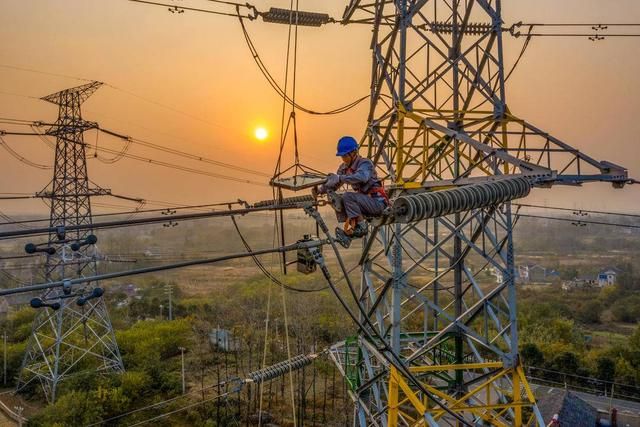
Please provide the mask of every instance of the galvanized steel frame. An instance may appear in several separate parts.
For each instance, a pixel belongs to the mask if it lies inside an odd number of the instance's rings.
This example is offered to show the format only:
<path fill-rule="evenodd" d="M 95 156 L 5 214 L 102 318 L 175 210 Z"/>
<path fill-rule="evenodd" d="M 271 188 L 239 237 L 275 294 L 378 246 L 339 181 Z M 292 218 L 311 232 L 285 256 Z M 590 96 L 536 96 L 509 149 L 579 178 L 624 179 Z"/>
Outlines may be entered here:
<path fill-rule="evenodd" d="M 360 145 L 390 185 L 393 197 L 412 191 L 428 191 L 517 175 L 531 177 L 538 186 L 605 181 L 621 188 L 628 180 L 626 169 L 610 163 L 598 161 L 513 115 L 507 108 L 500 0 L 378 0 L 367 3 L 355 0 L 345 9 L 344 22 L 370 23 L 373 27 L 372 48 L 371 101 L 366 132 Z M 543 421 L 522 372 L 518 352 L 515 274 L 513 242 L 513 219 L 510 202 L 504 204 L 409 224 L 377 225 L 363 246 L 360 301 L 372 323 L 424 384 L 441 391 L 441 402 L 472 423 L 481 420 L 496 425 L 541 425 Z M 458 421 L 446 416 L 433 405 L 418 405 L 426 398 L 379 355 L 375 346 L 360 335 L 355 341 L 346 341 L 333 347 L 331 356 L 349 383 L 356 410 L 355 422 L 360 426 L 431 425 L 457 425 Z M 477 393 L 468 394 L 474 382 L 489 379 Z M 493 268 L 500 280 L 485 278 L 485 266 Z M 399 400 L 400 384 L 412 390 Z"/>

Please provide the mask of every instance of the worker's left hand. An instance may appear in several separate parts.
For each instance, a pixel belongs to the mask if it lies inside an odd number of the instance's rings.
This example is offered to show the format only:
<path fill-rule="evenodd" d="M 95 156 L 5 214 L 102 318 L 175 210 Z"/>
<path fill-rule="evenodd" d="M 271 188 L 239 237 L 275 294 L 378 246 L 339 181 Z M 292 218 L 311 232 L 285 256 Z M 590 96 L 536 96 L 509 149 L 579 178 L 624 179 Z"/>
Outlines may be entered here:
<path fill-rule="evenodd" d="M 340 182 L 340 178 L 339 175 L 333 174 L 328 174 L 327 179 L 325 184 L 327 188 L 331 189 L 335 189 L 339 186 Z"/>

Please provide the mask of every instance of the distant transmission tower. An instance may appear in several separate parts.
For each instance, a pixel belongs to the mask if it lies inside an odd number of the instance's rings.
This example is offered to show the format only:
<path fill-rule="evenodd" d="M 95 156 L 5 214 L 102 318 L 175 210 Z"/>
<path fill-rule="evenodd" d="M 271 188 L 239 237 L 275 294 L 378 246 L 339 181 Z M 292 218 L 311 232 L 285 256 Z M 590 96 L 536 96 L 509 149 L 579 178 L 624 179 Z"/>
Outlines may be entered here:
<path fill-rule="evenodd" d="M 355 423 L 360 426 L 475 425 L 516 426 L 545 425 L 524 373 L 518 350 L 515 264 L 512 232 L 514 224 L 510 201 L 527 195 L 532 188 L 602 181 L 621 188 L 628 180 L 626 169 L 590 157 L 512 114 L 507 106 L 500 0 L 384 0 L 375 2 L 352 0 L 343 15 L 344 21 L 372 24 L 372 51 L 371 100 L 366 133 L 360 145 L 390 185 L 389 192 L 394 200 L 392 212 L 376 221 L 360 257 L 361 277 L 359 297 L 361 330 L 368 331 L 333 347 L 331 355 L 348 382 L 355 407 Z M 498 281 L 485 272 L 490 268 L 500 273 Z"/>
<path fill-rule="evenodd" d="M 48 129 L 47 134 L 56 137 L 54 173 L 50 186 L 37 195 L 48 200 L 50 204 L 50 227 L 55 228 L 57 232 L 50 232 L 47 245 L 26 245 L 27 253 L 42 252 L 46 253 L 45 274 L 47 282 L 96 275 L 96 239 L 91 230 L 66 231 L 67 226 L 92 224 L 90 196 L 109 195 L 110 191 L 106 189 L 89 187 L 83 132 L 91 128 L 95 128 L 97 124 L 81 119 L 81 104 L 101 86 L 101 82 L 92 82 L 87 84 L 58 92 L 41 98 L 59 106 L 59 115 L 55 124 Z M 97 369 L 101 371 L 124 371 L 123 365 L 107 309 L 102 296 L 103 291 L 94 284 L 89 284 L 77 289 L 66 286 L 61 290 L 50 290 L 32 301 L 32 307 L 40 309 L 33 324 L 31 337 L 24 357 L 17 390 L 21 390 L 32 382 L 39 381 L 49 402 L 55 401 L 58 384 L 74 371 L 85 369 Z"/>

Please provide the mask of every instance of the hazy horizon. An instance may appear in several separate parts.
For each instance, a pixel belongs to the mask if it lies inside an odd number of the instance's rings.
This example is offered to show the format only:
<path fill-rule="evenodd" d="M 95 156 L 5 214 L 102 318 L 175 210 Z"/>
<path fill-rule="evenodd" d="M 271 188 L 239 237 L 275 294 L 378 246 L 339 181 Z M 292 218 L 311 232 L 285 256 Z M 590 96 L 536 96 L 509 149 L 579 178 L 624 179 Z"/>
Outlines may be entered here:
<path fill-rule="evenodd" d="M 103 86 L 84 104 L 83 117 L 111 130 L 163 145 L 270 174 L 277 158 L 282 102 L 257 69 L 246 46 L 237 19 L 198 13 L 171 14 L 165 8 L 146 6 L 125 1 L 36 0 L 27 2 L 4 1 L 0 18 L 0 37 L 10 42 L 0 45 L 0 117 L 52 121 L 58 116 L 56 106 L 34 99 L 84 82 L 75 79 L 8 68 L 3 65 L 103 81 L 112 86 Z M 628 167 L 630 177 L 640 178 L 640 160 L 636 146 L 640 128 L 640 87 L 635 80 L 640 71 L 640 38 L 608 39 L 595 43 L 585 39 L 535 38 L 506 87 L 510 111 L 597 159 L 606 160 Z M 335 24 L 319 28 L 300 28 L 297 98 L 300 104 L 316 110 L 333 109 L 368 93 L 370 67 L 369 26 L 342 26 Z M 118 194 L 180 204 L 199 204 L 238 199 L 257 200 L 271 197 L 270 187 L 244 184 L 154 166 L 127 159 L 108 165 L 93 158 L 93 149 L 87 148 L 90 180 Z M 506 26 L 516 22 L 640 22 L 640 4 L 631 0 L 603 2 L 582 0 L 530 2 L 520 0 L 502 3 Z M 366 101 L 346 113 L 335 116 L 298 115 L 298 129 L 302 162 L 316 169 L 333 171 L 338 163 L 334 155 L 335 140 L 343 134 L 363 135 L 368 105 Z M 615 191 L 607 184 L 593 184 L 580 188 L 557 188 L 533 191 L 526 201 L 575 208 L 640 212 L 635 186 Z M 279 82 L 283 81 L 287 26 L 254 21 L 246 25 L 269 70 Z M 0 193 L 34 193 L 44 188 L 51 179 L 51 171 L 30 168 L 0 149 L 3 167 Z M 12 149 L 36 163 L 52 164 L 54 152 L 36 137 L 4 137 Z M 269 180 L 202 163 L 189 161 L 134 146 L 130 152 L 215 173 L 253 180 Z M 10 214 L 49 212 L 41 200 L 0 202 L 0 211 Z M 300 8 L 340 16 L 347 1 L 300 1 Z M 506 63 L 510 67 L 520 50 L 524 39 L 505 36 Z M 100 135 L 97 146 L 117 150 L 123 146 L 120 140 Z M 287 1 L 254 2 L 258 10 L 289 6 Z M 270 134 L 265 142 L 258 142 L 252 135 L 257 126 L 264 126 Z M 116 199 L 95 199 L 93 203 L 136 206 Z M 84 141 L 95 146 L 95 132 L 86 133 Z M 117 207 L 96 206 L 95 212 L 111 211 Z M 293 159 L 289 156 L 282 162 L 288 166 Z"/>

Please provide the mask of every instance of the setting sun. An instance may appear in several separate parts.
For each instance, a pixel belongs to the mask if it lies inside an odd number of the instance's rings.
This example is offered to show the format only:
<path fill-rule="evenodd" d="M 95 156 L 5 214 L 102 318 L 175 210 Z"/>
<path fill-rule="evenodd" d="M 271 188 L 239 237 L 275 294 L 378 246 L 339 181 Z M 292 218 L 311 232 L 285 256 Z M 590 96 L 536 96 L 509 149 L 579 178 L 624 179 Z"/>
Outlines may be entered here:
<path fill-rule="evenodd" d="M 257 140 L 264 141 L 268 136 L 268 132 L 265 128 L 261 127 L 257 127 L 254 133 Z"/>

